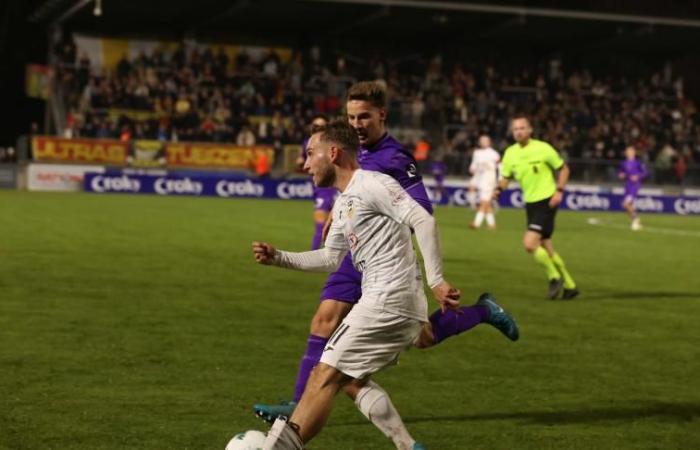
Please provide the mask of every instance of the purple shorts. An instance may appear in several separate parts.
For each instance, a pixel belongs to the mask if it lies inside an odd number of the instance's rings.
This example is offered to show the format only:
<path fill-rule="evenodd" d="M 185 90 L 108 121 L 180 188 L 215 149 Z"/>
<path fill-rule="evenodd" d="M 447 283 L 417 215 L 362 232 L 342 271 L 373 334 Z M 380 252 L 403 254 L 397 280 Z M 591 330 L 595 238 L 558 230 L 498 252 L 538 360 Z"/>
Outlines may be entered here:
<path fill-rule="evenodd" d="M 322 210 L 328 212 L 332 210 L 335 198 L 337 192 L 335 188 L 314 188 L 314 203 L 315 201 L 314 210 Z"/>
<path fill-rule="evenodd" d="M 320 300 L 335 300 L 353 304 L 357 303 L 362 294 L 361 288 L 362 274 L 356 270 L 352 262 L 351 254 L 348 252 L 338 269 L 328 277 L 321 294 Z"/>
<path fill-rule="evenodd" d="M 640 185 L 636 184 L 631 184 L 627 185 L 626 183 L 625 187 L 624 196 L 624 202 L 631 202 L 635 200 L 637 198 L 639 189 L 640 189 Z"/>

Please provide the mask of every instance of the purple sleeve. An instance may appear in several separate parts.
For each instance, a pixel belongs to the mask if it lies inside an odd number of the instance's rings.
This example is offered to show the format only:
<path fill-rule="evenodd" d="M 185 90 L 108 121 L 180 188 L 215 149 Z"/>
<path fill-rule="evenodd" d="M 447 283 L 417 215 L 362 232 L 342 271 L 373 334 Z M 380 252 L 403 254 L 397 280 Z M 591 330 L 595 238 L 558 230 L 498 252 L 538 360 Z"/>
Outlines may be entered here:
<path fill-rule="evenodd" d="M 396 179 L 411 197 L 415 200 L 432 215 L 433 212 L 432 204 L 429 198 L 421 177 L 418 173 L 417 165 L 413 156 L 403 151 L 396 151 L 390 161 L 387 168 L 386 173 Z"/>

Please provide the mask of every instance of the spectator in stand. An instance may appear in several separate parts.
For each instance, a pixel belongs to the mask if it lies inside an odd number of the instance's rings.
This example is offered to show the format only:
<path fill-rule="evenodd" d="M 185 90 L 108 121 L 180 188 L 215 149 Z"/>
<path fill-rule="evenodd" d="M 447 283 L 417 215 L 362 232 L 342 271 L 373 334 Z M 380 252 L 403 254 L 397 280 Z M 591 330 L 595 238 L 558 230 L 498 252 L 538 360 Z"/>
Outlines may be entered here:
<path fill-rule="evenodd" d="M 424 173 L 426 172 L 429 155 L 431 148 L 430 144 L 425 137 L 421 137 L 415 144 L 414 153 L 414 157 L 418 165 L 419 173 Z"/>
<path fill-rule="evenodd" d="M 467 149 L 473 147 L 481 132 L 488 132 L 497 142 L 507 136 L 510 115 L 524 107 L 532 110 L 533 126 L 572 158 L 591 157 L 612 161 L 620 157 L 626 142 L 635 142 L 641 157 L 664 166 L 662 180 L 674 181 L 673 158 L 667 165 L 662 144 L 669 142 L 686 155 L 686 164 L 700 162 L 700 117 L 693 102 L 685 96 L 683 79 L 668 63 L 656 71 L 625 78 L 613 75 L 614 62 L 597 74 L 588 69 L 569 70 L 566 58 L 558 55 L 543 61 L 524 65 L 507 59 L 497 65 L 485 59 L 467 62 L 427 56 L 409 63 L 387 63 L 381 54 L 364 61 L 340 54 L 324 59 L 330 52 L 317 46 L 305 49 L 293 49 L 291 60 L 285 60 L 272 48 L 257 60 L 243 49 L 234 55 L 221 47 L 198 49 L 182 44 L 171 53 L 161 49 L 131 57 L 125 53 L 114 70 L 99 71 L 82 52 L 77 62 L 75 45 L 67 34 L 54 49 L 59 61 L 56 79 L 63 84 L 67 110 L 72 110 L 75 121 L 66 129 L 66 136 L 94 136 L 106 133 L 101 124 L 113 108 L 137 109 L 154 114 L 143 121 L 146 134 L 157 137 L 158 119 L 164 116 L 172 126 L 172 133 L 186 139 L 234 142 L 247 116 L 279 114 L 284 120 L 283 133 L 266 125 L 250 129 L 256 142 L 294 144 L 302 136 L 303 126 L 316 111 L 335 115 L 341 106 L 337 101 L 348 82 L 358 78 L 382 78 L 391 94 L 390 107 L 401 110 L 390 112 L 393 126 L 419 129 L 436 148 L 448 147 L 445 160 L 451 173 L 464 173 Z M 124 123 L 114 123 L 118 131 Z M 417 142 L 404 142 L 409 147 Z"/>
<path fill-rule="evenodd" d="M 266 150 L 262 149 L 256 149 L 253 162 L 253 166 L 255 173 L 258 178 L 268 178 L 270 174 L 271 170 L 271 164 Z"/>
<path fill-rule="evenodd" d="M 243 147 L 250 147 L 256 145 L 256 138 L 248 124 L 244 124 L 238 134 L 236 138 L 236 145 Z"/>

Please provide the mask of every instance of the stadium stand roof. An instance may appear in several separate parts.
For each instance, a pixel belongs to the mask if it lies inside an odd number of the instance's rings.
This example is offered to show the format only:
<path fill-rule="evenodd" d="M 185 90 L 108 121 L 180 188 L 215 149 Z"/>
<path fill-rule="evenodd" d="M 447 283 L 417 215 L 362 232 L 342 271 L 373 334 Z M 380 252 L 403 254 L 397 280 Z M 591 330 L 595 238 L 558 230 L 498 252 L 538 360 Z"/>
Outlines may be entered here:
<path fill-rule="evenodd" d="M 501 0 L 481 3 L 455 0 L 432 1 L 418 0 L 294 0 L 290 1 L 268 0 L 152 0 L 146 1 L 124 0 L 102 0 L 102 16 L 93 15 L 95 0 L 31 0 L 32 10 L 29 19 L 35 22 L 51 23 L 63 18 L 64 25 L 81 31 L 115 35 L 134 34 L 165 34 L 176 37 L 220 38 L 224 37 L 266 39 L 272 43 L 293 36 L 310 39 L 331 38 L 346 35 L 380 35 L 384 38 L 402 39 L 412 43 L 429 35 L 432 39 L 475 40 L 481 42 L 506 43 L 515 39 L 537 45 L 576 45 L 584 42 L 590 46 L 600 45 L 625 48 L 637 46 L 648 52 L 682 48 L 700 41 L 700 2 L 673 0 L 664 2 L 623 0 L 615 2 L 600 0 L 585 2 L 542 0 L 533 1 Z"/>

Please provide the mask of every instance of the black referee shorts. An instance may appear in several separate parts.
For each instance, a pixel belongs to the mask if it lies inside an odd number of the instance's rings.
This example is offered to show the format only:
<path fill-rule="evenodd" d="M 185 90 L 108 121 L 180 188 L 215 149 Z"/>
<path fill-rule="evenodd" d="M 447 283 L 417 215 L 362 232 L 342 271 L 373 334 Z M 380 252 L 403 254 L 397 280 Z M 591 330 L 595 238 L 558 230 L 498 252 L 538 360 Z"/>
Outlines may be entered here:
<path fill-rule="evenodd" d="M 542 239 L 550 239 L 554 231 L 554 222 L 557 210 L 557 208 L 551 208 L 549 205 L 550 198 L 549 198 L 536 202 L 526 204 L 527 229 L 539 233 Z"/>

